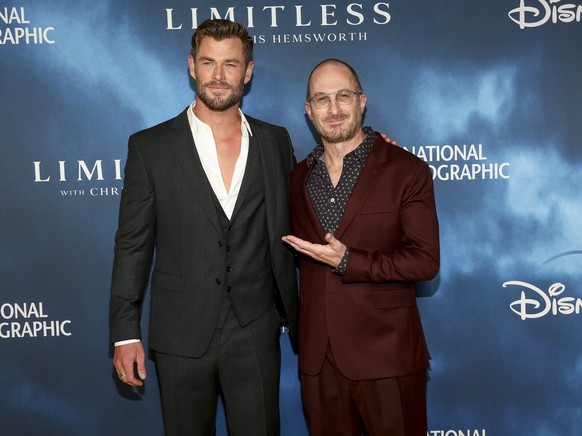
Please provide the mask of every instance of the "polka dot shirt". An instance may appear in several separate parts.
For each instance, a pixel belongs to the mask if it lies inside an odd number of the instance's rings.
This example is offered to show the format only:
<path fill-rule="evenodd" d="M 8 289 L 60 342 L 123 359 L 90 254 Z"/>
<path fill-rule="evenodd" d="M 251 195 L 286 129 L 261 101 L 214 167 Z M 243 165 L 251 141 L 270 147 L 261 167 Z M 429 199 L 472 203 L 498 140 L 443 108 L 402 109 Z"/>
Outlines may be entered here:
<path fill-rule="evenodd" d="M 378 135 L 371 127 L 364 127 L 363 130 L 366 136 L 363 142 L 355 149 L 344 157 L 342 171 L 337 185 L 333 187 L 327 168 L 322 158 L 324 151 L 323 145 L 318 144 L 307 158 L 307 164 L 310 170 L 306 183 L 307 189 L 324 234 L 329 233 L 335 234 L 342 218 L 346 205 L 361 172 L 364 167 L 370 153 L 372 146 Z M 344 275 L 347 264 L 348 250 L 339 265 L 334 271 L 339 274 Z"/>

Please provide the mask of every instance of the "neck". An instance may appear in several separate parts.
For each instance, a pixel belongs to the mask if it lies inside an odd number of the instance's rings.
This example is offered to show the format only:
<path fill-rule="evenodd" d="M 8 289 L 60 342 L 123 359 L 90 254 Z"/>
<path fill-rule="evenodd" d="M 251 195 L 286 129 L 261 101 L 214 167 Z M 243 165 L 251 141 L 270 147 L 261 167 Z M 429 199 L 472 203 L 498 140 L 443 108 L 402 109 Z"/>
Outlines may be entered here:
<path fill-rule="evenodd" d="M 236 105 L 223 111 L 218 111 L 208 108 L 204 103 L 197 99 L 193 110 L 194 114 L 198 119 L 211 127 L 214 132 L 215 128 L 222 129 L 232 128 L 234 127 L 239 128 L 241 120 L 239 112 L 239 104 Z"/>

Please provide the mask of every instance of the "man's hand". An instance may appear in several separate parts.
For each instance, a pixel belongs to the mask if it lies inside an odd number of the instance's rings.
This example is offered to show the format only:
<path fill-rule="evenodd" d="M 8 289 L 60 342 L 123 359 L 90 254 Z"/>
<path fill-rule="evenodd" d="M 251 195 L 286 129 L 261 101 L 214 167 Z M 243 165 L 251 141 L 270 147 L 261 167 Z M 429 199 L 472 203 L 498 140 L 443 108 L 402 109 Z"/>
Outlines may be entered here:
<path fill-rule="evenodd" d="M 129 344 L 116 346 L 114 352 L 113 364 L 121 381 L 132 386 L 142 386 L 146 377 L 145 360 L 145 354 L 141 341 Z M 136 365 L 139 378 L 136 377 L 134 369 Z"/>
<path fill-rule="evenodd" d="M 381 137 L 387 142 L 393 145 L 397 145 L 397 142 L 391 139 L 384 133 L 380 133 Z"/>
<path fill-rule="evenodd" d="M 311 243 L 291 235 L 282 236 L 282 240 L 301 253 L 309 256 L 316 260 L 326 264 L 334 268 L 337 268 L 346 250 L 346 246 L 334 237 L 331 233 L 326 233 L 325 238 L 327 244 L 324 245 Z"/>

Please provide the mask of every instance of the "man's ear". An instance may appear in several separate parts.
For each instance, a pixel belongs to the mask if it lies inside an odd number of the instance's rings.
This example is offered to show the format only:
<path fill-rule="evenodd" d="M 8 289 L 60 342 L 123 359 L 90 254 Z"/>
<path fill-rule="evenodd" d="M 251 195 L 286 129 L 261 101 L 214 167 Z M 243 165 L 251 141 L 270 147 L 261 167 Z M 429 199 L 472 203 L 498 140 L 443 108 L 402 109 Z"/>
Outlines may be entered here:
<path fill-rule="evenodd" d="M 191 77 L 195 80 L 196 80 L 195 65 L 195 61 L 191 54 L 188 57 L 189 72 Z"/>
<path fill-rule="evenodd" d="M 367 99 L 367 95 L 365 94 L 361 94 L 360 97 L 360 105 L 362 113 L 364 112 L 366 105 Z"/>
<path fill-rule="evenodd" d="M 305 102 L 304 105 L 306 113 L 311 121 L 312 118 L 311 109 L 310 103 L 309 102 Z"/>
<path fill-rule="evenodd" d="M 250 61 L 246 67 L 244 83 L 245 84 L 249 83 L 252 78 L 252 73 L 254 65 L 254 61 Z"/>

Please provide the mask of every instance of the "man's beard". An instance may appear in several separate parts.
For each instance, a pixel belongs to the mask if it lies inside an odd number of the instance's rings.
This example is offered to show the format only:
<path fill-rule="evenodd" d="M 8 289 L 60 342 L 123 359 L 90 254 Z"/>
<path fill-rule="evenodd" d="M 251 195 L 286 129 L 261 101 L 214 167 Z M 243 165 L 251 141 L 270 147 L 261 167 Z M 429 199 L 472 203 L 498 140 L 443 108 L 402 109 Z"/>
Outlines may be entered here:
<path fill-rule="evenodd" d="M 324 127 L 324 123 L 328 121 L 338 120 L 342 120 L 350 116 L 346 114 L 331 115 L 322 119 L 320 122 L 314 123 L 314 127 L 320 135 L 322 139 L 331 144 L 344 142 L 353 139 L 361 129 L 362 114 L 356 111 L 353 119 L 349 121 L 345 130 L 340 130 L 339 126 L 331 127 L 326 130 Z"/>
<path fill-rule="evenodd" d="M 213 81 L 202 84 L 197 81 L 196 84 L 196 95 L 209 109 L 217 111 L 224 111 L 234 106 L 240 102 L 242 98 L 244 86 L 242 82 L 239 86 L 233 86 L 227 83 Z M 231 91 L 222 96 L 213 96 L 207 89 L 211 86 L 219 86 L 225 88 L 227 88 Z"/>

